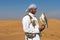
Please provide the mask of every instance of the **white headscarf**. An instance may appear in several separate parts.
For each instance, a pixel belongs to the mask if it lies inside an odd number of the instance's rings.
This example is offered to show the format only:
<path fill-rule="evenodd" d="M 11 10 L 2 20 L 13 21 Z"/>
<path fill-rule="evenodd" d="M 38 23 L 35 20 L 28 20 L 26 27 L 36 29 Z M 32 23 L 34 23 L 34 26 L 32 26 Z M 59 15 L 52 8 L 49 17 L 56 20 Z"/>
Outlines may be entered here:
<path fill-rule="evenodd" d="M 31 4 L 26 10 L 27 13 L 29 9 L 33 8 L 37 8 L 37 6 L 35 4 Z"/>

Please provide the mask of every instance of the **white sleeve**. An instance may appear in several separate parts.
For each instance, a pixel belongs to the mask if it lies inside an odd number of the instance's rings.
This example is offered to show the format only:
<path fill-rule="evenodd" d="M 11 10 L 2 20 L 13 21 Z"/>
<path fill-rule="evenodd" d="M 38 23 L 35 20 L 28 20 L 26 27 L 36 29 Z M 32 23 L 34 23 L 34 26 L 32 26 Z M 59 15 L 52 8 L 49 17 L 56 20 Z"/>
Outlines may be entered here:
<path fill-rule="evenodd" d="M 29 28 L 30 20 L 29 16 L 25 16 L 22 21 L 23 27 L 24 32 L 30 32 L 31 30 L 31 28 Z"/>

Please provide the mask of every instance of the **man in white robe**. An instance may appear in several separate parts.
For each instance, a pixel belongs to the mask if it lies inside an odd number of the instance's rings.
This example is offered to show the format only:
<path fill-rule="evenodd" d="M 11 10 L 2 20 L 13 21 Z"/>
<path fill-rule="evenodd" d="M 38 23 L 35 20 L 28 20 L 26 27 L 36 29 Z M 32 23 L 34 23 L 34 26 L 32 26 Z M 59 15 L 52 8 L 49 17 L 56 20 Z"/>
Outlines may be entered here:
<path fill-rule="evenodd" d="M 24 16 L 22 20 L 23 28 L 24 32 L 27 33 L 33 33 L 37 35 L 33 38 L 28 38 L 25 34 L 25 40 L 40 40 L 40 36 L 37 34 L 41 32 L 40 31 L 39 28 L 40 30 L 37 18 L 36 19 L 35 14 L 37 10 L 37 8 L 35 4 L 31 4 L 26 11 L 27 11 L 28 15 Z"/>

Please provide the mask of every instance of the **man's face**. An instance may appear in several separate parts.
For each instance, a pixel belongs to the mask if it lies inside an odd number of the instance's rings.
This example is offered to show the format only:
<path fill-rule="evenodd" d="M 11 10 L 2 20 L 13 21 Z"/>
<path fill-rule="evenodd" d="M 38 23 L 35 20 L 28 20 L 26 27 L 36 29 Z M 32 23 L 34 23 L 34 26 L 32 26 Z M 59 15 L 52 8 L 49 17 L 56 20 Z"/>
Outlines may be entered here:
<path fill-rule="evenodd" d="M 31 8 L 30 11 L 31 13 L 35 14 L 37 10 L 37 8 Z"/>

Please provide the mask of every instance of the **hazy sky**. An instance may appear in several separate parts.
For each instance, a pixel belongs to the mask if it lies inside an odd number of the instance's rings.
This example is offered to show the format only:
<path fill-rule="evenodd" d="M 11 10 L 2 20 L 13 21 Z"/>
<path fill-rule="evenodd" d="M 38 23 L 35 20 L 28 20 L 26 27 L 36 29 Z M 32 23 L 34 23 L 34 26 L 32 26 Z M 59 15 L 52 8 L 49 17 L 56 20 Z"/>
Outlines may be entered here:
<path fill-rule="evenodd" d="M 22 17 L 27 13 L 25 11 L 30 4 L 36 4 L 38 8 L 38 10 L 36 16 L 39 17 L 42 12 L 45 12 L 47 16 L 47 18 L 49 18 L 60 19 L 60 0 L 0 0 L 0 19 L 22 19 Z"/>

